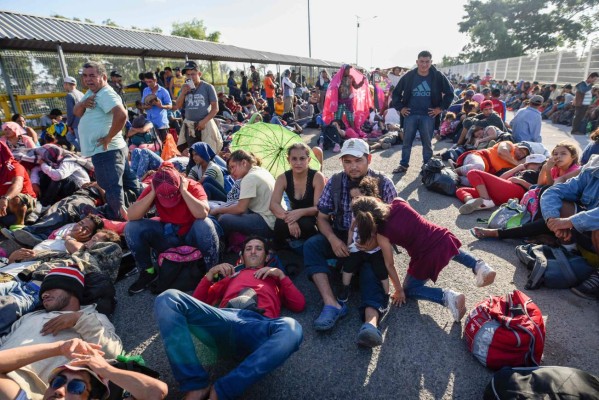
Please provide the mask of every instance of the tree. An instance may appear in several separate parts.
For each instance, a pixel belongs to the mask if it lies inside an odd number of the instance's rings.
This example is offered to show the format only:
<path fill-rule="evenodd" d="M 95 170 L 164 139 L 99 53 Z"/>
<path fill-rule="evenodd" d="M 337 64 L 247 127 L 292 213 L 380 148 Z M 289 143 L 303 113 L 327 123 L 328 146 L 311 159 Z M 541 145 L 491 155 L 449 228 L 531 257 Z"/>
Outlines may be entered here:
<path fill-rule="evenodd" d="M 116 22 L 109 18 L 103 21 L 102 22 L 103 25 L 115 27 L 119 27 L 119 26 Z"/>
<path fill-rule="evenodd" d="M 193 18 L 191 21 L 183 22 L 173 22 L 172 27 L 171 35 L 176 36 L 184 37 L 201 40 L 205 40 L 214 42 L 218 42 L 221 34 L 218 30 L 207 34 L 206 28 L 203 20 L 198 20 L 197 18 Z"/>
<path fill-rule="evenodd" d="M 599 0 L 470 0 L 464 7 L 466 14 L 458 25 L 461 32 L 467 33 L 470 38 L 470 43 L 464 47 L 462 52 L 458 57 L 470 62 L 478 62 L 519 56 L 540 51 L 552 51 L 559 47 L 567 45 L 572 46 L 580 45 L 599 28 Z"/>

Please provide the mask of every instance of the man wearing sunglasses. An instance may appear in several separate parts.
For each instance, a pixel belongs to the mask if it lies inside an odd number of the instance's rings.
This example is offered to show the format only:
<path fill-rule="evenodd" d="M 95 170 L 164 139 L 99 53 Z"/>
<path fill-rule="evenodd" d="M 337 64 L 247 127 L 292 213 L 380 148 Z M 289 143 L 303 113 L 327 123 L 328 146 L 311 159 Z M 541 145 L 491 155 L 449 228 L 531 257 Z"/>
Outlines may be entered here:
<path fill-rule="evenodd" d="M 31 398 L 55 399 L 60 398 L 97 399 L 107 399 L 109 394 L 109 381 L 115 384 L 130 394 L 132 399 L 162 399 L 167 395 L 168 391 L 166 384 L 149 376 L 135 372 L 119 369 L 109 364 L 104 358 L 99 346 L 77 339 L 34 345 L 0 351 L 0 398 L 4 399 L 27 400 Z M 9 378 L 7 374 L 26 365 L 52 357 L 62 356 L 72 360 L 68 363 L 55 368 L 50 374 L 48 386 L 43 395 L 30 395 Z"/>

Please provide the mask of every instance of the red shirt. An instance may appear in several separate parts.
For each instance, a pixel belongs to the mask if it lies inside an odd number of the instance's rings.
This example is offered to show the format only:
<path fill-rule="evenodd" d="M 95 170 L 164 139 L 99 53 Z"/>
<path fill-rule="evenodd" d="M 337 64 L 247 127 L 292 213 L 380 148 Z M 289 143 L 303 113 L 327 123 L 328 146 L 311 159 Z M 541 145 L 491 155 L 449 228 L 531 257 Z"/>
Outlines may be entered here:
<path fill-rule="evenodd" d="M 257 269 L 243 269 L 237 274 L 223 279 L 215 283 L 210 282 L 205 276 L 201 281 L 193 293 L 193 297 L 207 304 L 222 308 L 226 306 L 230 300 L 238 296 L 239 292 L 246 288 L 253 288 L 257 295 L 257 307 L 265 310 L 264 316 L 271 318 L 279 318 L 282 305 L 293 312 L 302 312 L 305 306 L 305 299 L 303 295 L 295 286 L 289 277 L 286 277 L 281 280 L 275 277 L 268 277 L 265 279 L 258 279 L 253 276 Z"/>
<path fill-rule="evenodd" d="M 179 225 L 178 236 L 183 236 L 188 233 L 196 219 L 191 212 L 182 197 L 176 206 L 169 208 L 162 206 L 155 198 L 154 203 L 157 212 L 161 222 Z M 201 184 L 193 180 L 189 180 L 188 192 L 195 198 L 199 200 L 207 200 L 207 196 Z M 137 200 L 144 198 L 151 190 L 151 186 L 147 186 Z"/>
<path fill-rule="evenodd" d="M 496 98 L 491 98 L 491 102 L 493 103 L 493 110 L 498 114 L 499 114 L 503 121 L 505 121 L 505 117 L 504 112 L 505 114 L 505 103 L 504 103 L 500 100 Z"/>
<path fill-rule="evenodd" d="M 36 195 L 34 191 L 31 183 L 30 178 L 25 168 L 17 161 L 12 162 L 13 169 L 7 172 L 5 181 L 0 183 L 0 196 L 5 195 L 8 191 L 15 177 L 23 177 L 23 187 L 20 193 L 29 195 L 34 198 L 36 198 Z"/>

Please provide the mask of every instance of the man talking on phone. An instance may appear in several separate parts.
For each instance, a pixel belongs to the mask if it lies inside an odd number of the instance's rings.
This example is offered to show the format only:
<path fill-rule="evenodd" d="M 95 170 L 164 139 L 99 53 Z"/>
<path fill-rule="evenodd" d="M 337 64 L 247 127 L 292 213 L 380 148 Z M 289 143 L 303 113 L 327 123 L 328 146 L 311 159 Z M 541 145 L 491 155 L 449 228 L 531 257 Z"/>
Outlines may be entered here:
<path fill-rule="evenodd" d="M 186 392 L 185 399 L 231 399 L 240 397 L 247 388 L 284 363 L 299 347 L 303 339 L 302 327 L 296 320 L 287 317 L 279 318 L 282 305 L 294 312 L 301 312 L 305 306 L 305 298 L 281 269 L 267 266 L 268 245 L 262 237 L 250 236 L 244 243 L 240 261 L 242 265 L 235 267 L 230 264 L 218 264 L 210 269 L 193 293 L 193 297 L 174 289 L 167 290 L 157 297 L 154 306 L 154 312 L 173 374 L 182 392 Z M 200 363 L 196 354 L 192 335 L 219 355 L 228 355 L 243 361 L 236 368 L 217 380 L 211 385 L 209 375 Z"/>
<path fill-rule="evenodd" d="M 210 145 L 217 154 L 222 148 L 223 143 L 221 135 L 216 124 L 213 119 L 218 112 L 217 96 L 214 87 L 208 83 L 200 79 L 202 74 L 196 61 L 187 61 L 181 72 L 186 76 L 186 80 L 179 93 L 174 109 L 183 109 L 185 118 L 179 136 L 177 144 L 180 152 L 197 142 L 201 141 Z"/>
<path fill-rule="evenodd" d="M 423 164 L 427 163 L 433 155 L 431 142 L 436 120 L 442 112 L 450 106 L 454 98 L 454 90 L 451 84 L 444 74 L 436 69 L 432 64 L 432 54 L 427 51 L 421 51 L 418 55 L 416 68 L 402 76 L 392 94 L 392 106 L 403 116 L 404 138 L 400 165 L 393 170 L 394 174 L 407 172 L 413 143 L 417 132 L 419 132 L 423 148 Z"/>

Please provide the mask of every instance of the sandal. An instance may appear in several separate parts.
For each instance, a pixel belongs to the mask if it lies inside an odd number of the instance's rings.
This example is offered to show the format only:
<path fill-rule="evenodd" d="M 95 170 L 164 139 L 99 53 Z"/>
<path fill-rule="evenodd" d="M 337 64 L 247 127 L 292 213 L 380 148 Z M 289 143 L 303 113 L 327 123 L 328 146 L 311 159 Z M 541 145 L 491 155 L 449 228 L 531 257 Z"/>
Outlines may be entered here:
<path fill-rule="evenodd" d="M 408 168 L 401 165 L 400 165 L 391 172 L 394 174 L 403 173 L 407 172 Z"/>
<path fill-rule="evenodd" d="M 476 239 L 481 240 L 498 239 L 497 237 L 489 236 L 488 236 L 484 233 L 483 233 L 479 230 L 480 228 L 475 227 L 470 229 L 469 230 L 469 231 Z"/>
<path fill-rule="evenodd" d="M 317 319 L 314 322 L 314 326 L 315 330 L 320 331 L 324 331 L 332 329 L 338 320 L 346 316 L 348 311 L 345 303 L 342 303 L 340 309 L 330 305 L 325 305 Z"/>

